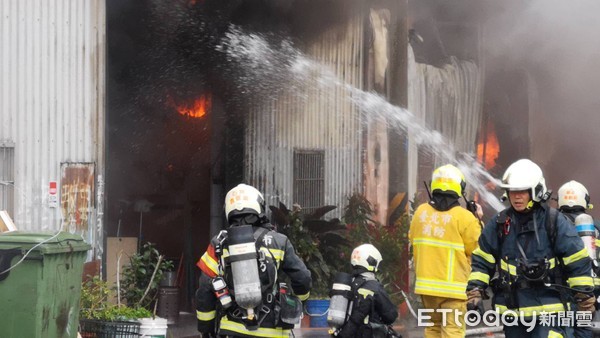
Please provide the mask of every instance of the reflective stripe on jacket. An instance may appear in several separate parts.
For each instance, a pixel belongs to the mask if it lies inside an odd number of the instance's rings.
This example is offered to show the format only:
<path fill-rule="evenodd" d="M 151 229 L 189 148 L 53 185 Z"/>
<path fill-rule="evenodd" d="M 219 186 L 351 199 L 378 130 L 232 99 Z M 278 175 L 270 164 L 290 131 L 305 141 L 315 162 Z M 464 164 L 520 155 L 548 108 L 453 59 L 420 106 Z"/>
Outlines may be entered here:
<path fill-rule="evenodd" d="M 529 262 L 542 261 L 547 258 L 550 267 L 549 276 L 553 279 L 558 266 L 559 259 L 563 261 L 562 277 L 570 287 L 584 291 L 589 291 L 593 286 L 593 281 L 591 275 L 591 262 L 582 242 L 575 228 L 563 214 L 558 213 L 555 226 L 556 237 L 553 247 L 546 229 L 546 224 L 549 206 L 543 205 L 534 206 L 532 219 L 522 226 L 517 224 L 518 221 L 511 208 L 505 213 L 510 216 L 510 226 L 507 234 L 503 235 L 501 244 L 498 226 L 502 226 L 504 232 L 504 225 L 497 223 L 498 216 L 506 212 L 494 216 L 485 226 L 479 241 L 479 246 L 472 255 L 472 272 L 469 279 L 468 289 L 477 287 L 486 288 L 496 271 L 499 264 L 502 276 L 511 276 L 511 280 L 523 279 L 519 265 L 523 258 L 519 248 L 516 243 L 519 242 Z M 510 309 L 518 311 L 524 311 L 524 316 L 529 316 L 536 312 L 561 312 L 570 307 L 567 301 L 561 298 L 559 292 L 551 287 L 539 286 L 517 287 L 512 281 L 515 291 L 497 290 L 494 296 L 496 307 L 501 313 Z M 533 226 L 535 217 L 539 241 L 538 246 Z M 519 232 L 523 227 L 531 230 Z"/>
<path fill-rule="evenodd" d="M 223 268 L 219 263 L 219 259 L 214 252 L 217 241 L 215 236 L 211 241 L 206 251 L 201 257 L 197 264 L 202 273 L 200 278 L 199 287 L 196 293 L 198 328 L 199 332 L 214 332 L 215 320 L 220 319 L 219 329 L 223 335 L 229 335 L 255 337 L 287 337 L 290 331 L 275 327 L 275 319 L 272 311 L 267 315 L 260 328 L 253 330 L 246 329 L 243 323 L 232 320 L 219 311 L 218 301 L 212 289 L 211 280 L 216 276 L 224 276 Z M 263 235 L 259 248 L 267 262 L 273 263 L 277 270 L 281 270 L 290 278 L 291 288 L 296 296 L 304 301 L 309 297 L 312 280 L 310 272 L 302 261 L 297 255 L 293 246 L 285 235 L 270 230 Z M 255 241 L 263 232 L 263 228 L 273 229 L 269 224 L 262 227 L 254 227 L 254 235 Z M 229 257 L 228 249 L 224 248 L 222 258 Z M 275 303 L 270 303 L 268 307 L 273 307 Z M 261 283 L 264 276 L 261 272 Z M 227 285 L 232 290 L 233 285 Z"/>
<path fill-rule="evenodd" d="M 342 326 L 340 331 L 337 336 L 341 338 L 368 338 L 379 337 L 382 332 L 375 328 L 380 328 L 385 325 L 391 325 L 397 318 L 398 314 L 396 305 L 392 302 L 387 293 L 379 281 L 377 280 L 372 272 L 365 272 L 356 276 L 352 282 L 353 297 L 353 301 L 350 314 L 346 323 Z"/>
<path fill-rule="evenodd" d="M 223 335 L 239 337 L 264 337 L 281 338 L 285 338 L 289 337 L 291 330 L 289 330 L 278 328 L 272 328 L 260 327 L 255 330 L 250 331 L 241 323 L 228 319 L 227 316 L 222 316 L 220 323 L 220 327 L 219 334 Z"/>
<path fill-rule="evenodd" d="M 438 211 L 426 202 L 417 208 L 410 225 L 409 237 L 413 250 L 413 257 L 416 275 L 415 293 L 419 294 L 459 299 L 466 299 L 465 293 L 468 277 L 471 271 L 470 262 L 470 256 L 477 246 L 477 241 L 481 232 L 481 225 L 474 215 L 463 207 L 456 206 L 446 211 Z"/>

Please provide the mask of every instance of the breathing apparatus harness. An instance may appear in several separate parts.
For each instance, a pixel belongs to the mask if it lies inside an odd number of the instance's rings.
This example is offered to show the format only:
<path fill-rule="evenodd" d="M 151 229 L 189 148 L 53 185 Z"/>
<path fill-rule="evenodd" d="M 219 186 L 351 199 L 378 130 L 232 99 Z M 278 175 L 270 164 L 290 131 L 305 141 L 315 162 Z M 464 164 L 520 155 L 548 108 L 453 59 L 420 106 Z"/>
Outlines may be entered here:
<path fill-rule="evenodd" d="M 273 269 L 265 268 L 269 281 L 264 286 L 261 281 L 261 291 L 263 298 L 259 309 L 254 318 L 249 318 L 245 310 L 236 303 L 235 298 L 235 290 L 231 289 L 231 293 L 233 300 L 231 306 L 223 307 L 220 302 L 218 308 L 218 312 L 227 314 L 228 317 L 236 321 L 242 322 L 248 330 L 255 330 L 259 328 L 264 320 L 272 310 L 269 306 L 275 302 L 278 291 L 276 287 L 277 273 L 277 266 Z M 228 247 L 228 234 L 227 230 L 222 230 L 217 236 L 217 242 L 214 247 L 219 266 L 219 270 L 223 272 L 225 278 L 217 277 L 223 279 L 227 285 L 232 283 L 232 277 L 230 257 L 223 257 L 223 250 Z M 256 251 L 258 254 L 259 267 L 266 263 L 266 256 L 264 251 L 260 250 L 261 244 L 265 236 L 270 230 L 261 225 L 259 228 L 260 233 L 255 242 Z M 276 265 L 276 261 L 270 249 L 265 247 L 270 255 L 274 265 Z M 279 319 L 278 312 L 274 318 Z M 217 319 L 222 318 L 220 314 Z M 216 329 L 219 327 L 217 322 Z M 273 307 L 277 310 L 276 306 Z"/>
<path fill-rule="evenodd" d="M 355 325 L 354 329 L 357 330 L 360 326 L 367 325 L 371 330 L 374 338 L 402 338 L 402 336 L 393 330 L 393 328 L 389 325 L 375 323 L 370 320 L 376 312 L 375 307 L 375 302 L 371 300 L 369 308 L 363 308 L 357 307 L 359 299 L 359 290 L 368 280 L 370 280 L 359 274 L 352 279 L 351 288 L 348 293 L 343 293 L 343 297 L 349 297 L 350 301 L 346 307 L 346 313 L 344 323 L 338 327 L 331 328 L 329 332 L 332 336 L 336 337 L 341 334 L 347 337 L 346 332 L 342 333 L 344 329 L 349 330 L 351 329 L 346 327 L 350 324 Z M 337 295 L 342 295 L 342 293 L 331 290 L 330 296 Z M 367 323 L 363 322 L 364 318 L 369 318 Z M 357 334 L 353 329 L 351 334 Z M 354 319 L 359 317 L 361 321 Z"/>
<path fill-rule="evenodd" d="M 547 256 L 542 259 L 532 260 L 528 259 L 522 246 L 516 237 L 516 245 L 522 258 L 517 258 L 516 277 L 512 277 L 510 273 L 510 267 L 505 272 L 500 265 L 503 260 L 508 264 L 508 256 L 499 259 L 496 257 L 499 278 L 491 281 L 490 284 L 495 293 L 502 292 L 506 297 L 506 306 L 510 309 L 519 309 L 517 294 L 516 290 L 527 288 L 544 287 L 552 289 L 559 293 L 560 299 L 566 312 L 568 309 L 568 300 L 573 299 L 572 294 L 583 291 L 572 288 L 563 285 L 562 276 L 564 265 L 561 257 L 554 257 L 556 262 L 554 274 L 554 279 L 550 275 L 551 263 Z M 509 208 L 499 213 L 496 221 L 498 241 L 498 256 L 502 255 L 502 248 L 505 237 L 513 230 L 512 221 L 508 214 Z M 546 210 L 546 218 L 545 227 L 549 242 L 552 250 L 554 250 L 557 234 L 556 224 L 559 212 L 555 209 L 548 207 Z M 537 229 L 537 222 L 534 214 L 532 218 L 537 245 L 540 245 L 539 235 Z M 518 235 L 532 230 L 528 228 L 523 229 L 521 228 Z M 528 242 L 524 245 L 528 246 Z"/>
<path fill-rule="evenodd" d="M 570 208 L 568 207 L 564 207 L 559 210 L 571 221 L 571 222 L 577 226 L 576 220 L 578 216 L 582 214 L 586 214 L 585 209 L 581 208 L 581 209 Z M 600 265 L 598 259 L 598 252 L 596 252 L 596 256 L 593 260 L 592 270 L 596 277 L 600 276 Z M 600 234 L 600 229 L 599 225 L 594 222 L 593 223 L 595 234 L 596 240 L 599 238 L 597 234 Z M 593 221 L 593 217 L 592 220 Z"/>

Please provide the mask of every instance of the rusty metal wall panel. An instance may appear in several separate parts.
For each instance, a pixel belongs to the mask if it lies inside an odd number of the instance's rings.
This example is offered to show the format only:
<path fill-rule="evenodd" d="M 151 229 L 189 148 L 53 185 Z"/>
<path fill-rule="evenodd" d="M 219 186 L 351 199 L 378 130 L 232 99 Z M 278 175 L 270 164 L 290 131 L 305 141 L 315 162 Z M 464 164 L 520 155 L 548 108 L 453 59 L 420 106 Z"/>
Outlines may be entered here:
<path fill-rule="evenodd" d="M 103 161 L 105 54 L 105 1 L 99 0 L 0 0 L 0 66 L 2 76 L 0 80 L 0 142 L 14 142 L 15 173 L 14 194 L 14 224 L 21 230 L 58 230 L 63 223 L 60 208 L 51 208 L 48 204 L 48 189 L 50 181 L 60 181 L 60 162 L 93 162 L 97 164 L 96 172 L 100 178 L 104 167 Z M 90 228 L 98 221 L 94 210 L 94 221 Z"/>
<path fill-rule="evenodd" d="M 95 167 L 93 163 L 61 163 L 60 198 L 60 206 L 66 229 L 72 232 L 87 230 L 93 220 L 92 216 L 94 204 L 95 190 Z"/>
<path fill-rule="evenodd" d="M 293 158 L 294 150 L 322 150 L 325 155 L 325 189 L 324 203 L 339 206 L 328 217 L 340 217 L 349 196 L 362 189 L 362 164 L 361 151 L 362 147 L 360 114 L 347 95 L 347 91 L 341 85 L 317 86 L 319 79 L 315 78 L 302 89 L 287 93 L 271 101 L 267 104 L 252 109 L 247 121 L 245 161 L 247 165 L 245 173 L 246 181 L 263 191 L 268 205 L 277 205 L 279 200 L 289 206 L 293 205 Z M 328 69 L 342 82 L 360 89 L 363 83 L 363 26 L 362 17 L 358 16 L 346 25 L 334 28 L 324 33 L 318 41 L 307 47 L 305 52 L 309 57 Z"/>

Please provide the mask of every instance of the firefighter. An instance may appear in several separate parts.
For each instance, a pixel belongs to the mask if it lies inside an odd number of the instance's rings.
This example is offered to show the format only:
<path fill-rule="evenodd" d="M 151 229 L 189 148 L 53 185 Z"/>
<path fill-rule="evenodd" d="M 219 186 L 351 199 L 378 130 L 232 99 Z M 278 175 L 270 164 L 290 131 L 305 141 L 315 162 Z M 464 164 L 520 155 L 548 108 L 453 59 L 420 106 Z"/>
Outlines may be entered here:
<path fill-rule="evenodd" d="M 590 202 L 590 197 L 588 191 L 584 185 L 576 181 L 572 180 L 562 185 L 558 191 L 558 209 L 574 224 L 576 224 L 576 219 L 583 214 L 587 215 L 587 210 L 591 210 L 593 206 Z M 593 235 L 594 248 L 600 246 L 599 231 L 598 227 L 594 222 L 590 215 L 589 217 L 582 217 L 579 219 L 590 220 L 593 227 Z M 593 250 L 597 252 L 591 256 L 592 259 L 598 261 L 597 250 Z M 598 271 L 594 273 L 598 276 Z"/>
<path fill-rule="evenodd" d="M 197 264 L 201 271 L 199 287 L 196 293 L 198 329 L 204 337 L 212 337 L 218 335 L 238 337 L 288 337 L 295 323 L 299 322 L 302 311 L 302 302 L 308 298 L 311 285 L 311 274 L 303 262 L 297 255 L 292 244 L 285 235 L 276 232 L 265 215 L 265 204 L 262 194 L 254 187 L 244 184 L 240 184 L 228 192 L 225 199 L 225 214 L 229 227 L 213 238 L 206 251 L 201 257 Z M 283 271 L 291 280 L 291 289 L 296 297 L 286 290 L 286 286 L 277 284 L 277 275 Z"/>
<path fill-rule="evenodd" d="M 573 337 L 572 321 L 568 327 L 557 318 L 569 318 L 567 311 L 571 308 L 570 301 L 577 301 L 579 310 L 590 311 L 594 309 L 594 298 L 591 293 L 593 286 L 591 275 L 591 264 L 586 250 L 575 229 L 564 215 L 545 203 L 551 194 L 546 187 L 542 171 L 538 165 L 527 159 L 522 159 L 511 164 L 503 175 L 501 187 L 505 191 L 511 206 L 496 215 L 487 223 L 479 240 L 479 246 L 472 254 L 472 269 L 467 288 L 468 302 L 474 306 L 481 303 L 482 296 L 490 283 L 494 293 L 493 302 L 495 309 L 505 317 L 517 319 L 509 325 L 503 325 L 506 338 L 526 337 L 545 338 Z M 559 285 L 555 278 L 559 272 L 569 282 L 569 288 Z M 496 271 L 499 276 L 490 281 Z"/>
<path fill-rule="evenodd" d="M 559 209 L 575 226 L 580 237 L 581 237 L 593 263 L 593 277 L 595 286 L 593 295 L 597 298 L 600 293 L 600 279 L 597 277 L 600 272 L 598 265 L 598 260 L 596 247 L 598 246 L 598 231 L 591 216 L 586 213 L 586 210 L 591 209 L 590 198 L 588 191 L 584 185 L 576 181 L 572 180 L 562 185 L 558 191 L 558 205 Z M 574 330 L 574 334 L 576 338 L 591 338 L 593 335 L 591 328 L 583 325 L 576 325 L 582 323 L 576 323 Z M 596 301 L 596 311 L 598 307 L 598 303 Z"/>
<path fill-rule="evenodd" d="M 376 273 L 382 260 L 380 252 L 371 244 L 362 244 L 354 249 L 351 256 L 351 263 L 353 270 L 353 278 L 351 288 L 353 294 L 352 305 L 346 308 L 350 312 L 347 321 L 335 335 L 344 338 L 348 338 L 399 337 L 390 327 L 396 319 L 398 315 L 397 306 L 393 304 L 382 284 L 376 279 Z"/>
<path fill-rule="evenodd" d="M 415 293 L 421 295 L 424 309 L 448 309 L 452 311 L 460 311 L 463 315 L 466 311 L 466 298 L 465 291 L 470 270 L 470 258 L 481 232 L 481 225 L 478 219 L 482 216 L 481 207 L 477 204 L 477 218 L 473 213 L 460 206 L 459 199 L 463 195 L 466 184 L 463 173 L 456 167 L 448 164 L 438 168 L 432 173 L 431 190 L 431 200 L 419 206 L 415 212 L 410 225 L 409 238 L 412 247 L 416 278 Z M 454 313 L 445 317 L 443 312 L 436 311 L 429 314 L 433 325 L 425 327 L 425 338 L 444 337 L 463 337 L 466 331 L 461 319 L 456 322 Z M 447 321 L 444 326 L 444 316 Z"/>

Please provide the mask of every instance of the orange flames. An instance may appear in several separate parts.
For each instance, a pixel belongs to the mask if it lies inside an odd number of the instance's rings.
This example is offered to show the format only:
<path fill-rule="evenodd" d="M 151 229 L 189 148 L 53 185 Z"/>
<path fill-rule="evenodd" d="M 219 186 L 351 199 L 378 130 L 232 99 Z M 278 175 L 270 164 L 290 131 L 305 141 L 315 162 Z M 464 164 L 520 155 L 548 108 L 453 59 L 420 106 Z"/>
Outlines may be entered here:
<path fill-rule="evenodd" d="M 493 168 L 496 164 L 496 160 L 498 156 L 500 149 L 499 143 L 496 135 L 494 127 L 492 123 L 488 123 L 488 125 L 486 129 L 487 139 L 483 140 L 480 139 L 479 143 L 477 146 L 477 157 L 480 163 L 484 165 L 485 169 L 489 169 Z"/>
<path fill-rule="evenodd" d="M 210 94 L 202 94 L 201 96 L 194 100 L 194 102 L 190 104 L 187 103 L 183 104 L 172 104 L 175 108 L 181 115 L 188 116 L 194 118 L 201 118 L 205 116 L 211 109 L 212 101 Z M 174 100 L 169 100 L 172 102 Z"/>

